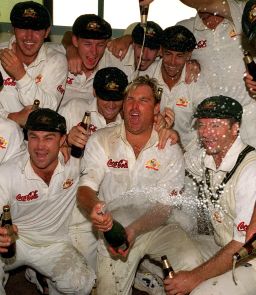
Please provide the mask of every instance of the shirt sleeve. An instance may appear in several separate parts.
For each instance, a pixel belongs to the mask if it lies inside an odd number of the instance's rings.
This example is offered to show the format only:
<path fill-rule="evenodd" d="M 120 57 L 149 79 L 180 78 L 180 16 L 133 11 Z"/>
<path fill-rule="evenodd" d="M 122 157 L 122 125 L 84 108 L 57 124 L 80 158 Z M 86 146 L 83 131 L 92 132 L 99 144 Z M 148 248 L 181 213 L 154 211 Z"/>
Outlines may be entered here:
<path fill-rule="evenodd" d="M 256 178 L 256 160 L 246 166 L 241 173 L 237 183 L 235 191 L 236 209 L 236 216 L 234 220 L 234 240 L 244 243 L 245 239 L 246 230 L 250 222 L 256 199 L 256 181 L 254 181 Z"/>
<path fill-rule="evenodd" d="M 8 119 L 1 119 L 0 124 L 0 164 L 2 164 L 11 158 L 13 158 L 17 156 L 23 152 L 26 148 L 26 146 L 24 142 L 24 139 L 23 134 L 20 127 L 14 122 Z"/>
<path fill-rule="evenodd" d="M 87 186 L 96 191 L 98 191 L 105 174 L 105 166 L 102 164 L 107 162 L 107 157 L 102 145 L 99 140 L 99 138 L 97 132 L 90 137 L 86 145 L 84 156 L 84 160 L 86 169 L 86 174 L 82 175 L 80 178 L 79 186 Z"/>

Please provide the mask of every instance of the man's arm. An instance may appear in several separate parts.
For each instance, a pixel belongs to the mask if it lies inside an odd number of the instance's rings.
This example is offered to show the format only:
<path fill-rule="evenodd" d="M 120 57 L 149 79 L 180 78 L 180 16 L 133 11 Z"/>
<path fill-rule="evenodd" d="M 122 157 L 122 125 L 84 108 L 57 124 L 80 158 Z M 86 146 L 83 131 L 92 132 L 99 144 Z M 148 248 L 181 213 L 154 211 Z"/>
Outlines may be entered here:
<path fill-rule="evenodd" d="M 250 223 L 246 232 L 246 241 L 250 239 L 255 232 L 256 234 L 256 202 L 254 208 L 254 209 L 251 219 Z"/>
<path fill-rule="evenodd" d="M 183 294 L 187 294 L 191 292 L 194 288 L 204 281 L 222 274 L 228 271 L 232 268 L 232 258 L 234 253 L 239 250 L 242 245 L 242 243 L 233 240 L 224 247 L 214 256 L 206 262 L 202 264 L 196 268 L 190 271 L 183 271 L 176 273 L 172 279 L 168 278 L 164 282 L 166 294 L 176 294 L 180 293 Z"/>

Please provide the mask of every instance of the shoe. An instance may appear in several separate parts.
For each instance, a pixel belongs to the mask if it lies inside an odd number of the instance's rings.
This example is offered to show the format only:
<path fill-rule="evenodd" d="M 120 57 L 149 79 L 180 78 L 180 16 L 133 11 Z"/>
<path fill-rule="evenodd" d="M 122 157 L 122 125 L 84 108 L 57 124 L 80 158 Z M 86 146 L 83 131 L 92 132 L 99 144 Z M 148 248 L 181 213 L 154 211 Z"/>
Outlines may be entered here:
<path fill-rule="evenodd" d="M 25 274 L 25 278 L 31 283 L 35 284 L 40 293 L 44 295 L 48 295 L 49 294 L 47 281 L 46 281 L 45 277 L 44 277 L 39 273 L 35 271 L 36 270 L 30 268 L 26 268 Z"/>
<path fill-rule="evenodd" d="M 161 278 L 156 275 L 151 274 L 153 273 L 144 272 L 146 273 L 137 272 L 136 275 L 134 284 L 134 288 L 135 288 L 138 290 L 146 292 L 151 295 L 165 295 L 164 287 L 163 286 L 163 282 Z"/>

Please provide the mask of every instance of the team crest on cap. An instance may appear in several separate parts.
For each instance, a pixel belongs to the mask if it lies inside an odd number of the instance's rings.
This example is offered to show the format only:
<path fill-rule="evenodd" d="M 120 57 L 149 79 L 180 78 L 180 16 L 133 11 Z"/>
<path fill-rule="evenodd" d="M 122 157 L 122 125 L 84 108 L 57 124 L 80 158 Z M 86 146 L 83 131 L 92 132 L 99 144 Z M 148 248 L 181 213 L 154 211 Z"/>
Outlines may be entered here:
<path fill-rule="evenodd" d="M 90 22 L 86 25 L 86 29 L 92 31 L 98 31 L 100 30 L 100 26 L 96 21 L 92 21 Z"/>
<path fill-rule="evenodd" d="M 156 34 L 155 30 L 153 28 L 149 27 L 146 32 L 146 36 L 150 37 L 154 37 Z"/>
<path fill-rule="evenodd" d="M 105 87 L 106 90 L 111 91 L 117 91 L 119 90 L 119 86 L 115 81 L 111 81 L 107 83 Z"/>
<path fill-rule="evenodd" d="M 202 109 L 207 110 L 211 110 L 215 108 L 216 107 L 216 103 L 212 101 L 210 101 L 206 103 L 202 106 Z"/>
<path fill-rule="evenodd" d="M 255 21 L 256 17 L 256 4 L 254 4 L 251 8 L 250 12 L 249 13 L 249 20 L 251 23 Z"/>
<path fill-rule="evenodd" d="M 150 159 L 152 160 L 148 160 L 146 163 L 145 167 L 148 169 L 157 171 L 159 170 L 160 164 L 156 159 Z"/>
<path fill-rule="evenodd" d="M 0 137 L 0 149 L 5 149 L 8 143 L 5 139 L 6 138 Z"/>
<path fill-rule="evenodd" d="M 25 9 L 23 15 L 23 17 L 27 17 L 36 18 L 37 16 L 37 14 L 35 10 L 31 8 L 27 8 L 29 9 Z"/>
<path fill-rule="evenodd" d="M 186 41 L 186 37 L 182 34 L 180 33 L 176 35 L 176 40 L 182 42 L 182 41 Z"/>

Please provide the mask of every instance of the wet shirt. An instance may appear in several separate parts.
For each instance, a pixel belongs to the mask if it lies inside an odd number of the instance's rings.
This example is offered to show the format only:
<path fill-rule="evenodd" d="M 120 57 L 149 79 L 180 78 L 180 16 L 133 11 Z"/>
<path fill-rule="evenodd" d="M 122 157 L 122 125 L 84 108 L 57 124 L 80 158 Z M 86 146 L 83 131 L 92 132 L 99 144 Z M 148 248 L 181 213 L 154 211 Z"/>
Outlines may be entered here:
<path fill-rule="evenodd" d="M 193 115 L 198 104 L 207 97 L 210 96 L 211 91 L 209 87 L 204 80 L 200 78 L 195 82 L 188 84 L 185 81 L 186 67 L 184 67 L 179 81 L 170 90 L 168 86 L 164 81 L 162 76 L 161 69 L 162 61 L 159 61 L 158 65 L 155 69 L 153 75 L 151 71 L 152 77 L 158 80 L 159 87 L 163 87 L 162 99 L 161 97 L 160 108 L 161 112 L 166 107 L 171 108 L 175 114 L 174 129 L 179 133 L 182 145 L 186 149 L 187 145 L 197 137 L 196 132 L 193 127 Z"/>
<path fill-rule="evenodd" d="M 243 58 L 243 50 L 248 50 L 253 54 L 255 54 L 255 50 L 250 46 L 246 38 L 242 38 L 241 18 L 245 2 L 239 1 L 228 0 L 229 5 L 233 22 L 225 19 L 217 26 L 215 30 L 211 30 L 204 25 L 198 14 L 194 17 L 177 23 L 184 26 L 192 31 L 197 41 L 197 46 L 192 55 L 192 58 L 197 59 L 201 66 L 201 74 L 208 82 L 211 87 L 213 95 L 227 95 L 239 101 L 243 106 L 248 104 L 251 99 L 246 89 L 243 77 L 246 70 L 245 64 Z"/>
<path fill-rule="evenodd" d="M 113 127 L 101 129 L 91 136 L 87 144 L 84 156 L 87 174 L 82 176 L 80 180 L 80 186 L 88 186 L 92 189 L 99 192 L 98 197 L 108 205 L 113 204 L 117 205 L 123 203 L 123 197 L 125 193 L 132 190 L 141 191 L 149 191 L 153 189 L 158 189 L 158 193 L 154 191 L 157 197 L 161 202 L 161 188 L 165 189 L 170 194 L 178 193 L 183 188 L 184 182 L 184 170 L 183 155 L 179 146 L 167 144 L 164 150 L 159 150 L 157 146 L 158 142 L 158 134 L 153 130 L 150 139 L 136 159 L 133 149 L 127 140 L 125 135 L 124 122 L 120 125 Z M 139 200 L 140 194 L 134 195 Z M 119 221 L 124 222 L 124 220 Z"/>
<path fill-rule="evenodd" d="M 76 199 L 77 186 L 80 174 L 84 172 L 84 166 L 80 160 L 72 157 L 65 165 L 62 154 L 59 154 L 59 159 L 58 164 L 51 179 L 49 186 L 34 172 L 29 159 L 29 155 L 26 151 L 21 157 L 12 160 L 0 166 L 0 192 L 1 198 L 0 203 L 0 207 L 8 203 L 10 204 L 13 223 L 18 226 L 19 234 L 19 238 L 30 245 L 37 246 L 45 246 L 52 243 L 68 241 L 68 224 Z"/>
<path fill-rule="evenodd" d="M 4 81 L 4 86 L 0 93 L 0 115 L 6 118 L 10 112 L 18 112 L 28 105 L 32 105 L 35 99 L 40 99 L 40 107 L 43 107 L 52 109 L 56 109 L 58 104 L 61 99 L 65 89 L 65 84 L 68 70 L 67 65 L 67 61 L 65 55 L 52 48 L 48 43 L 44 43 L 40 49 L 36 59 L 28 66 L 24 65 L 25 67 L 26 73 L 23 78 L 18 81 L 15 80 L 6 73 L 0 63 L 0 70 L 2 73 Z M 13 36 L 9 43 L 4 43 L 0 44 L 0 49 L 7 48 L 12 48 L 12 43 L 16 41 Z"/>

